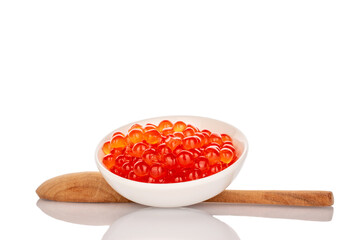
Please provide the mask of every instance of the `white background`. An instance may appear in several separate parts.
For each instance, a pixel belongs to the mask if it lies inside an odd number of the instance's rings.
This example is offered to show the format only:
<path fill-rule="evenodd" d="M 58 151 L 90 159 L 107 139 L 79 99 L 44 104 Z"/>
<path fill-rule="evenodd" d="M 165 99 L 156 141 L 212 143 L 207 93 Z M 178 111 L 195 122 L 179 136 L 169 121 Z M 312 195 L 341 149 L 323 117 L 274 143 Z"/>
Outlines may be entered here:
<path fill-rule="evenodd" d="M 1 122 L 0 126 L 1 166 L 1 235 L 16 239 L 26 238 L 36 239 L 101 239 L 108 227 L 87 226 L 56 220 L 43 213 L 36 205 L 38 198 L 34 191 L 43 181 L 61 174 L 97 169 L 94 162 L 94 151 L 99 140 L 110 131 L 129 122 L 164 115 L 199 115 L 226 121 L 242 130 L 247 135 L 250 146 L 248 157 L 239 175 L 229 188 L 234 189 L 277 189 L 332 190 L 335 196 L 333 220 L 325 222 L 249 217 L 218 217 L 236 231 L 240 239 L 338 239 L 342 237 L 358 239 L 359 200 L 360 124 L 360 87 L 360 5 L 358 1 L 199 1 L 77 1 L 13 1 L 1 0 L 0 6 L 0 86 Z"/>

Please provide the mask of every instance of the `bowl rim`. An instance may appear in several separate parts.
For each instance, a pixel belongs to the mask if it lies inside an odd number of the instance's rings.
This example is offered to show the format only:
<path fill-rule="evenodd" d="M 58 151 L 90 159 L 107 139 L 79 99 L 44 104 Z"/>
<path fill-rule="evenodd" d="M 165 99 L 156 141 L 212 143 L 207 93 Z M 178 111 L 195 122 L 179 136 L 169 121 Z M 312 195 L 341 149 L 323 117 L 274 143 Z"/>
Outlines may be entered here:
<path fill-rule="evenodd" d="M 139 186 L 149 187 L 161 189 L 172 188 L 176 187 L 180 188 L 195 184 L 199 184 L 215 180 L 231 172 L 236 168 L 242 166 L 247 155 L 248 149 L 248 143 L 247 139 L 245 135 L 242 131 L 230 124 L 226 122 L 219 120 L 211 118 L 199 116 L 191 115 L 169 115 L 163 116 L 149 118 L 132 122 L 121 126 L 113 130 L 107 134 L 102 139 L 98 144 L 96 148 L 95 155 L 95 162 L 102 175 L 104 172 L 109 174 L 113 177 L 122 182 L 129 184 L 135 184 Z M 98 153 L 102 148 L 103 143 L 109 140 L 108 136 L 116 131 L 121 128 L 135 124 L 141 121 L 150 121 L 156 119 L 160 119 L 175 118 L 173 117 L 180 118 L 200 118 L 200 119 L 216 121 L 227 125 L 235 129 L 242 135 L 243 139 L 244 149 L 239 158 L 231 165 L 225 169 L 212 175 L 201 178 L 194 180 L 182 182 L 174 183 L 146 183 L 128 179 L 117 175 L 113 173 L 105 167 L 98 157 Z"/>

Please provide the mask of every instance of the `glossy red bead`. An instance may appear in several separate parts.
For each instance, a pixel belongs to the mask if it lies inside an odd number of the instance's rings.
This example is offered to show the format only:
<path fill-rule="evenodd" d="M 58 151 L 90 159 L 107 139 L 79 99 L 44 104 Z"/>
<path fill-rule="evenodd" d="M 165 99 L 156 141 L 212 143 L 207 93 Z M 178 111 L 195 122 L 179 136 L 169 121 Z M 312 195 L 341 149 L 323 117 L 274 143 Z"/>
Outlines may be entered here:
<path fill-rule="evenodd" d="M 182 140 L 183 146 L 183 148 L 187 150 L 192 149 L 199 147 L 200 147 L 200 145 L 201 139 L 197 136 L 188 136 L 190 137 L 186 137 Z"/>
<path fill-rule="evenodd" d="M 155 179 L 157 179 L 165 177 L 166 173 L 166 169 L 160 164 L 153 164 L 155 165 L 151 166 L 149 173 L 149 176 Z"/>
<path fill-rule="evenodd" d="M 207 147 L 204 151 L 205 152 L 205 156 L 208 160 L 210 165 L 213 165 L 219 162 L 220 160 L 220 154 L 218 149 L 216 148 L 218 147 L 209 146 L 211 147 Z"/>
<path fill-rule="evenodd" d="M 189 182 L 190 180 L 194 180 L 198 179 L 202 177 L 202 171 L 198 169 L 195 169 L 191 170 L 188 174 L 187 180 L 188 178 Z"/>
<path fill-rule="evenodd" d="M 110 145 L 112 149 L 117 148 L 125 148 L 127 145 L 127 141 L 125 137 L 121 135 L 116 135 L 113 137 L 112 138 L 110 142 Z"/>
<path fill-rule="evenodd" d="M 221 134 L 221 136 L 222 142 L 226 142 L 227 141 L 232 142 L 232 139 L 229 135 L 225 134 Z"/>
<path fill-rule="evenodd" d="M 198 158 L 197 157 L 195 164 L 195 168 L 196 168 L 202 171 L 202 172 L 206 172 L 208 171 L 210 166 L 209 163 L 208 159 L 206 157 L 202 156 Z"/>
<path fill-rule="evenodd" d="M 145 141 L 150 144 L 157 144 L 161 142 L 162 138 L 161 134 L 157 130 L 153 129 L 151 130 L 145 131 L 144 136 Z"/>
<path fill-rule="evenodd" d="M 133 143 L 133 144 L 141 142 L 144 140 L 144 134 L 142 130 L 137 128 L 133 129 L 128 133 L 129 140 Z"/>
<path fill-rule="evenodd" d="M 164 143 L 160 144 L 157 148 L 157 152 L 159 153 L 161 159 L 166 155 L 172 152 L 172 150 Z"/>
<path fill-rule="evenodd" d="M 185 168 L 188 168 L 193 166 L 194 164 L 193 152 L 192 154 L 191 152 L 186 150 L 182 150 L 177 156 L 176 158 L 179 165 Z"/>
<path fill-rule="evenodd" d="M 110 153 L 112 155 L 116 157 L 123 154 L 125 151 L 125 149 L 123 148 L 115 148 L 111 150 Z"/>
<path fill-rule="evenodd" d="M 183 132 L 184 136 L 186 137 L 193 136 L 195 133 L 194 129 L 189 127 L 187 127 Z"/>
<path fill-rule="evenodd" d="M 220 155 L 220 160 L 225 163 L 229 163 L 233 160 L 234 154 L 234 153 L 231 149 L 227 148 L 222 148 L 219 153 Z"/>
<path fill-rule="evenodd" d="M 172 128 L 164 128 L 162 131 L 162 135 L 164 136 L 168 136 L 174 133 L 174 132 Z"/>
<path fill-rule="evenodd" d="M 132 161 L 132 157 L 130 156 L 124 155 L 120 155 L 116 158 L 115 163 L 116 165 L 121 166 L 125 163 L 128 162 Z"/>
<path fill-rule="evenodd" d="M 216 173 L 221 171 L 222 169 L 222 168 L 221 164 L 216 164 L 212 166 L 211 166 L 209 170 L 209 173 L 207 174 L 212 175 Z"/>
<path fill-rule="evenodd" d="M 168 154 L 167 154 L 163 157 L 163 161 L 162 162 L 166 168 L 171 170 L 172 169 L 176 168 L 177 166 L 177 161 L 175 156 L 173 155 L 175 154 L 170 153 Z"/>
<path fill-rule="evenodd" d="M 180 145 L 182 144 L 182 140 L 180 138 L 176 137 L 168 137 L 165 141 L 166 145 L 173 151 Z"/>
<path fill-rule="evenodd" d="M 154 164 L 159 162 L 160 161 L 160 157 L 157 151 L 153 148 L 148 148 L 150 149 L 147 149 L 143 152 L 142 159 L 150 166 Z"/>
<path fill-rule="evenodd" d="M 103 157 L 103 163 L 108 169 L 112 168 L 115 164 L 115 162 L 116 158 L 113 155 L 109 154 Z"/>
<path fill-rule="evenodd" d="M 149 173 L 150 168 L 149 165 L 144 162 L 145 161 L 140 160 L 138 161 L 134 164 L 134 168 L 133 170 L 135 174 L 139 177 L 143 177 L 148 175 Z"/>
<path fill-rule="evenodd" d="M 221 135 L 220 135 L 216 133 L 211 133 L 210 136 L 210 144 L 213 143 L 215 143 L 221 146 L 222 144 L 222 140 Z"/>
<path fill-rule="evenodd" d="M 134 144 L 133 148 L 132 146 L 132 151 L 133 155 L 137 157 L 141 157 L 146 149 L 148 148 L 148 145 L 142 142 Z"/>
<path fill-rule="evenodd" d="M 161 132 L 164 130 L 162 129 L 171 128 L 171 130 L 173 126 L 172 122 L 171 122 L 168 120 L 164 120 L 160 122 L 157 128 L 158 131 Z"/>
<path fill-rule="evenodd" d="M 193 148 L 195 149 L 188 150 L 193 153 L 194 160 L 195 159 L 196 159 L 201 156 L 202 153 L 201 152 L 198 148 Z"/>

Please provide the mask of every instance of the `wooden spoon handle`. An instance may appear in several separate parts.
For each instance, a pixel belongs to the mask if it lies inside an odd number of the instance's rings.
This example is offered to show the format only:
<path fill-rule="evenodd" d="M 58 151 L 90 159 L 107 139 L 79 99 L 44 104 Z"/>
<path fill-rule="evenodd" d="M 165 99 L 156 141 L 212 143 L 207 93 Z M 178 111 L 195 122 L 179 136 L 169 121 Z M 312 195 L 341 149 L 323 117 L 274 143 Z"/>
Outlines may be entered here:
<path fill-rule="evenodd" d="M 75 173 L 67 174 L 55 177 L 46 181 L 37 188 L 36 192 L 41 199 L 68 202 L 110 202 L 119 203 L 132 202 L 120 195 L 108 185 L 99 172 L 81 172 L 79 173 Z M 227 190 L 206 201 L 208 202 L 260 204 L 286 205 L 297 206 L 331 206 L 334 202 L 334 198 L 332 192 L 326 191 L 291 191 L 269 190 Z"/>
<path fill-rule="evenodd" d="M 292 206 L 330 206 L 334 204 L 334 198 L 332 192 L 328 191 L 310 191 L 278 190 L 226 190 L 211 199 L 207 200 L 209 202 L 219 202 L 236 203 L 259 204 L 285 205 Z"/>

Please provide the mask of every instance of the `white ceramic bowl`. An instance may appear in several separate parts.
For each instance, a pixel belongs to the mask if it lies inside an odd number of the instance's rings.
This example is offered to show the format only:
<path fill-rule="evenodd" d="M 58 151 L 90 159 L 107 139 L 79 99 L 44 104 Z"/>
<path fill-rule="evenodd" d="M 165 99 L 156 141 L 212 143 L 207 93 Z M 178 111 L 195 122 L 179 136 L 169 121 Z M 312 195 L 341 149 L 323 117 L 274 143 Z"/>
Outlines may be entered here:
<path fill-rule="evenodd" d="M 157 207 L 177 207 L 190 205 L 198 203 L 208 199 L 222 192 L 232 181 L 236 176 L 240 170 L 246 157 L 248 149 L 248 144 L 246 138 L 242 132 L 236 128 L 224 122 L 209 118 L 193 116 L 166 116 L 147 119 L 128 124 L 115 130 L 104 137 L 97 146 L 96 153 L 96 163 L 99 170 L 105 179 L 113 189 L 126 198 L 134 202 L 145 205 Z M 143 125 L 150 123 L 157 124 L 165 119 L 169 120 L 173 123 L 180 120 L 188 124 L 192 124 L 200 129 L 207 129 L 213 132 L 228 134 L 233 140 L 233 142 L 238 152 L 237 155 L 241 154 L 239 158 L 229 167 L 213 175 L 203 178 L 187 182 L 159 184 L 138 182 L 121 177 L 112 173 L 103 165 L 102 160 L 103 156 L 102 147 L 105 141 L 109 140 L 115 131 L 120 131 L 126 133 L 131 126 L 136 123 Z"/>

